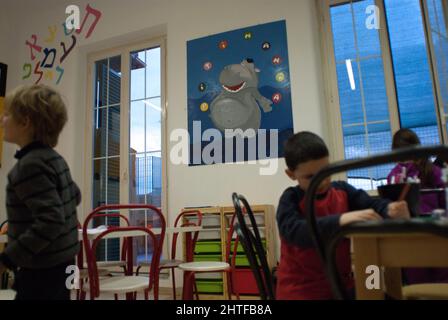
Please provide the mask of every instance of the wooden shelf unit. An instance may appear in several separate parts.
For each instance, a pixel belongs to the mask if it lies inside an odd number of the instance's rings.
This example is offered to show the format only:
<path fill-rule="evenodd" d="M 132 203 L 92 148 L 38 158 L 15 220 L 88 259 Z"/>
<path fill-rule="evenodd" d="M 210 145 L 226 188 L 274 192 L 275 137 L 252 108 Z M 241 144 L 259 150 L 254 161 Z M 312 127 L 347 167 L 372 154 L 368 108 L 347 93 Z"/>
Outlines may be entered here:
<path fill-rule="evenodd" d="M 203 216 L 202 225 L 204 229 L 200 231 L 198 241 L 195 250 L 195 258 L 199 258 L 205 260 L 209 257 L 215 260 L 219 254 L 222 261 L 226 261 L 226 243 L 228 240 L 228 232 L 230 225 L 231 218 L 235 211 L 234 206 L 226 206 L 222 207 L 206 207 L 186 208 L 183 210 L 200 210 Z M 262 237 L 266 243 L 266 252 L 268 263 L 271 269 L 276 264 L 275 257 L 275 248 L 276 234 L 274 208 L 272 205 L 251 205 L 258 224 L 260 221 L 259 228 Z M 228 285 L 228 272 L 222 273 L 222 291 L 213 293 L 208 292 L 199 292 L 200 299 L 210 300 L 215 299 L 229 300 Z M 258 299 L 256 295 L 245 295 L 241 293 L 241 299 L 251 298 Z M 248 275 L 252 276 L 249 266 L 241 267 Z M 245 260 L 245 254 L 241 253 L 239 258 Z M 203 278 L 199 272 L 196 280 Z M 200 291 L 202 284 L 198 284 L 198 290 Z M 218 245 L 222 249 L 218 253 Z M 216 280 L 216 286 L 220 280 Z M 220 276 L 214 279 L 221 279 Z M 207 248 L 211 248 L 208 253 Z M 232 292 L 232 300 L 234 295 Z"/>

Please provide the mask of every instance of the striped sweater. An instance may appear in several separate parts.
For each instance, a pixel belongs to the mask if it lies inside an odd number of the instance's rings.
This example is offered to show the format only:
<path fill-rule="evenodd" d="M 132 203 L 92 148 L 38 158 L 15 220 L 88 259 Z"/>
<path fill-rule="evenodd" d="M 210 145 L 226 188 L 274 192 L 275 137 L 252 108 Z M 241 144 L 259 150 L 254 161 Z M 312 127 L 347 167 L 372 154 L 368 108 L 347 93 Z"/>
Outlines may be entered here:
<path fill-rule="evenodd" d="M 76 207 L 81 201 L 79 188 L 72 179 L 66 162 L 55 150 L 38 142 L 33 142 L 17 152 L 15 156 L 18 161 L 9 174 L 8 179 L 6 202 L 8 221 L 8 245 L 0 258 L 8 268 L 22 267 L 36 269 L 52 267 L 73 260 L 79 249 L 77 216 Z"/>

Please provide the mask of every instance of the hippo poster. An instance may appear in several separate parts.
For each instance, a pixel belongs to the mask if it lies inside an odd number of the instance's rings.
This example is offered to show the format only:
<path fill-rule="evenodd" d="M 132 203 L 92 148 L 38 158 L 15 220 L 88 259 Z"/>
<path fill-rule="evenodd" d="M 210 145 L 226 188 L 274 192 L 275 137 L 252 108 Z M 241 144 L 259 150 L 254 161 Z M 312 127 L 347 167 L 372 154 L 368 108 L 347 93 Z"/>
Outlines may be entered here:
<path fill-rule="evenodd" d="M 285 20 L 248 27 L 193 40 L 187 42 L 188 82 L 188 127 L 190 148 L 189 165 L 195 165 L 277 158 L 283 156 L 283 143 L 293 132 L 290 79 Z"/>

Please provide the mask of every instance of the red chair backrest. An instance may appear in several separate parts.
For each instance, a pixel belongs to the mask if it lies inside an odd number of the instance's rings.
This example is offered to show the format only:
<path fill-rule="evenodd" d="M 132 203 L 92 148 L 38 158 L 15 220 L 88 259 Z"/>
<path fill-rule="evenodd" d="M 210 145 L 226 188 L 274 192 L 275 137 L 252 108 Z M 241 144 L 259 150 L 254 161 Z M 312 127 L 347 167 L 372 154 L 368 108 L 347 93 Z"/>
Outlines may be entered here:
<path fill-rule="evenodd" d="M 159 266 L 161 251 L 161 247 L 155 234 L 149 229 L 145 227 L 131 227 L 112 227 L 102 232 L 93 240 L 91 246 L 89 241 L 85 241 L 86 245 L 86 254 L 88 267 L 91 295 L 98 297 L 100 292 L 98 271 L 96 257 L 96 249 L 101 240 L 108 234 L 132 231 L 140 231 L 144 235 L 149 236 L 153 242 L 155 248 L 152 257 L 148 283 L 149 289 L 150 291 L 154 285 L 155 271 Z M 127 246 L 131 246 L 133 242 L 125 237 Z M 87 240 L 87 236 L 83 240 Z"/>
<path fill-rule="evenodd" d="M 146 204 L 115 204 L 113 205 L 104 205 L 96 208 L 88 215 L 84 221 L 82 228 L 83 241 L 86 253 L 91 249 L 90 243 L 88 239 L 87 230 L 90 223 L 95 217 L 107 216 L 112 217 L 118 217 L 124 219 L 129 227 L 129 219 L 125 216 L 118 213 L 102 213 L 102 212 L 114 210 L 125 210 L 127 209 L 136 210 L 140 209 L 145 210 L 150 210 L 157 215 L 160 223 L 160 228 L 161 230 L 158 241 L 154 242 L 154 248 L 153 257 L 158 254 L 159 260 L 162 251 L 164 238 L 165 240 L 166 224 L 165 219 L 160 209 L 154 206 Z M 95 266 L 91 265 L 89 267 L 89 261 L 88 259 L 89 278 L 90 283 L 97 288 L 97 282 L 98 276 L 95 277 L 91 272 L 97 267 L 95 262 Z M 126 259 L 126 240 L 124 238 L 122 250 L 122 258 Z M 96 294 L 100 294 L 98 290 Z M 98 274 L 97 269 L 95 274 Z M 110 230 L 108 228 L 105 232 Z M 90 280 L 92 276 L 92 280 Z"/>

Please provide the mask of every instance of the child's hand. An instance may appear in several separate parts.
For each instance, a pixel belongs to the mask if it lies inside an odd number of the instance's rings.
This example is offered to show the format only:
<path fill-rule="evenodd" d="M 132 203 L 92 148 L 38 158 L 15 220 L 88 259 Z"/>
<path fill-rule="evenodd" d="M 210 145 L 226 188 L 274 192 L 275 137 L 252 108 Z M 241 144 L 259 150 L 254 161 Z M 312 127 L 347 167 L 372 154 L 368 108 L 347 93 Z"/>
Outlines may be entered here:
<path fill-rule="evenodd" d="M 391 202 L 388 206 L 388 214 L 390 218 L 395 219 L 410 219 L 410 214 L 407 203 L 406 201 L 399 201 L 395 202 Z"/>
<path fill-rule="evenodd" d="M 372 209 L 366 209 L 364 210 L 354 211 L 342 214 L 339 221 L 340 226 L 343 226 L 351 223 L 363 221 L 371 221 L 369 220 L 377 221 L 382 220 L 382 217 L 376 212 Z"/>

